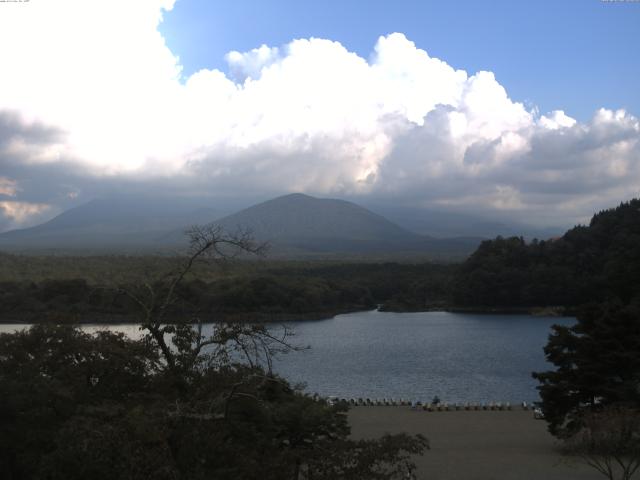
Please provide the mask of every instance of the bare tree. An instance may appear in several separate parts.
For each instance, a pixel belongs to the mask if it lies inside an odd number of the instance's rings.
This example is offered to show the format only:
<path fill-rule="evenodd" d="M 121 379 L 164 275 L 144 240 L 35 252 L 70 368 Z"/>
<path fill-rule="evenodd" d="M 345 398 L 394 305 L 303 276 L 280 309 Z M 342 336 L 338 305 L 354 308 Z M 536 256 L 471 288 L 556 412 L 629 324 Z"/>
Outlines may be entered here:
<path fill-rule="evenodd" d="M 293 349 L 287 339 L 292 333 L 282 326 L 279 336 L 271 332 L 263 325 L 217 322 L 210 335 L 204 336 L 202 322 L 199 316 L 177 321 L 174 317 L 179 298 L 177 289 L 197 263 L 203 261 L 224 262 L 243 254 L 264 255 L 269 245 L 256 242 L 249 230 L 240 230 L 230 234 L 217 224 L 203 226 L 193 226 L 186 233 L 189 239 L 189 248 L 186 256 L 177 268 L 155 282 L 147 282 L 140 286 L 122 289 L 121 292 L 132 300 L 138 308 L 141 316 L 141 330 L 145 331 L 148 339 L 156 344 L 160 350 L 167 369 L 171 372 L 183 374 L 203 362 L 219 360 L 228 361 L 230 355 L 242 355 L 250 366 L 262 365 L 271 373 L 273 355 Z M 207 355 L 203 355 L 204 348 L 209 346 Z"/>
<path fill-rule="evenodd" d="M 640 412 L 637 408 L 617 407 L 609 407 L 603 410 L 586 413 L 582 419 L 582 428 L 575 434 L 565 441 L 565 452 L 576 456 L 610 480 L 630 480 L 638 470 L 640 466 Z"/>

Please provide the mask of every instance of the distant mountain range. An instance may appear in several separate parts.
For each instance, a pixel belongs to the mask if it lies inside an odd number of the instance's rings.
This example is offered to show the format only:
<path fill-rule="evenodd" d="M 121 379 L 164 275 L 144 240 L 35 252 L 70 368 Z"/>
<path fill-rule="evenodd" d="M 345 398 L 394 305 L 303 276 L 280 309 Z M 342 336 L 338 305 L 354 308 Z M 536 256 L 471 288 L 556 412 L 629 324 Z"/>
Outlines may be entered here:
<path fill-rule="evenodd" d="M 473 230 L 468 230 L 469 235 L 453 235 L 449 238 L 438 238 L 399 225 L 382 216 L 354 203 L 342 200 L 316 198 L 301 194 L 290 194 L 257 204 L 228 215 L 229 210 L 202 207 L 193 201 L 167 199 L 135 198 L 99 199 L 71 209 L 45 223 L 34 227 L 6 232 L 0 235 L 0 249 L 15 251 L 52 251 L 69 252 L 74 250 L 143 253 L 167 251 L 185 247 L 184 231 L 189 225 L 215 223 L 230 231 L 240 228 L 251 229 L 256 239 L 270 242 L 272 255 L 283 257 L 295 257 L 348 255 L 415 256 L 460 257 L 470 254 L 485 236 L 473 235 Z M 419 212 L 396 210 L 393 216 L 402 219 L 406 226 L 411 216 L 420 217 Z M 413 224 L 421 225 L 416 219 Z"/>
<path fill-rule="evenodd" d="M 515 236 L 522 236 L 526 239 L 545 239 L 562 235 L 567 228 L 561 227 L 538 228 L 520 223 L 499 221 L 463 213 L 376 203 L 368 203 L 364 206 L 384 216 L 398 225 L 406 229 L 419 234 L 428 235 L 439 238 L 456 237 L 473 237 L 494 238 L 499 235 L 504 237 Z"/>
<path fill-rule="evenodd" d="M 7 248 L 13 250 L 69 250 L 78 249 L 101 250 L 143 250 L 151 248 L 159 248 L 163 246 L 159 240 L 170 231 L 194 224 L 207 223 L 225 213 L 214 209 L 201 207 L 187 201 L 129 197 L 97 199 L 64 212 L 49 221 L 34 227 L 10 231 L 0 234 L 0 248 Z"/>

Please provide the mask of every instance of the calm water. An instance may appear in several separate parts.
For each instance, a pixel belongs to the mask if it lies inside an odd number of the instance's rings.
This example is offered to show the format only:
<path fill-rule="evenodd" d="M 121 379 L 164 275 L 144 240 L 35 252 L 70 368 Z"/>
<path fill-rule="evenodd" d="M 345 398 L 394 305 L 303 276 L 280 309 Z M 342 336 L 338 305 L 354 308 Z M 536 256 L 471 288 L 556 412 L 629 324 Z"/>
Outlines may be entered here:
<path fill-rule="evenodd" d="M 549 368 L 542 351 L 552 324 L 572 324 L 574 319 L 515 315 L 481 315 L 438 312 L 408 313 L 393 313 L 372 311 L 340 315 L 328 320 L 309 322 L 290 322 L 286 324 L 296 332 L 293 343 L 303 346 L 308 345 L 310 349 L 285 355 L 275 362 L 275 370 L 293 382 L 306 382 L 308 392 L 344 397 L 399 398 L 428 401 L 435 395 L 448 402 L 531 401 L 539 398 L 530 372 Z M 109 326 L 135 336 L 139 333 L 136 326 Z M 15 330 L 16 326 L 1 325 L 0 332 Z M 94 331 L 105 326 L 85 326 L 86 331 Z"/>

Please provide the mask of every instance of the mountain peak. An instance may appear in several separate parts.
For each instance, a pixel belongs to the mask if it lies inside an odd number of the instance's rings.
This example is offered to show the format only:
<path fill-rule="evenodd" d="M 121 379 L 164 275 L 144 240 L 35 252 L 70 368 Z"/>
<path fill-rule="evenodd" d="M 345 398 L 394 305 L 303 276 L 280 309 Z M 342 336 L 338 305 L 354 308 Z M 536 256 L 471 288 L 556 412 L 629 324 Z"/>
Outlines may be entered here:
<path fill-rule="evenodd" d="M 257 240 L 270 242 L 273 252 L 286 256 L 290 255 L 391 254 L 424 254 L 430 252 L 458 252 L 469 253 L 474 246 L 454 240 L 438 240 L 404 229 L 380 215 L 349 201 L 327 198 L 318 198 L 301 193 L 291 193 L 252 206 L 214 222 L 230 232 L 248 228 Z M 167 204 L 168 200 L 156 202 L 145 201 L 133 202 L 120 201 L 97 200 L 69 210 L 49 222 L 33 228 L 0 234 L 0 245 L 20 249 L 28 247 L 47 248 L 137 248 L 167 249 L 185 245 L 184 229 L 193 224 L 208 224 L 215 218 L 215 212 L 208 209 L 193 210 L 191 205 Z"/>
<path fill-rule="evenodd" d="M 317 198 L 313 196 L 302 193 L 294 192 L 296 193 L 292 193 L 280 196 L 274 198 L 257 205 L 268 204 L 288 204 L 293 205 L 298 204 L 302 204 L 309 205 L 307 204 L 317 203 L 325 201 L 337 201 L 339 200 Z"/>
<path fill-rule="evenodd" d="M 250 207 L 215 222 L 232 231 L 238 228 L 249 228 L 258 239 L 271 242 L 275 247 L 293 248 L 317 251 L 339 251 L 384 250 L 412 246 L 422 240 L 418 235 L 405 230 L 381 216 L 351 202 L 335 199 L 322 199 L 299 193 L 292 193 Z"/>
<path fill-rule="evenodd" d="M 293 192 L 295 193 L 292 193 L 280 196 L 273 199 L 271 200 L 279 200 L 283 199 L 298 200 L 308 199 L 314 200 L 318 200 L 318 198 L 303 193 L 297 192 Z"/>

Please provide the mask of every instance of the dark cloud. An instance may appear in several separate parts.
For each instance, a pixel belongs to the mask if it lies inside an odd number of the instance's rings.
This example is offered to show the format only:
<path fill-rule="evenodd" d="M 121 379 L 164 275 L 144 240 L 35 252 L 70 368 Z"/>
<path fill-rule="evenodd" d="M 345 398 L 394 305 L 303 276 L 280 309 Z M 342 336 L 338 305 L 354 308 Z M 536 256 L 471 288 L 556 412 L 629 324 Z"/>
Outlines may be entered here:
<path fill-rule="evenodd" d="M 17 112 L 4 110 L 0 110 L 0 151 L 4 156 L 12 143 L 17 142 L 35 146 L 46 145 L 56 143 L 62 140 L 64 135 L 61 130 L 51 126 L 47 126 L 37 122 L 31 123 L 26 123 Z"/>

